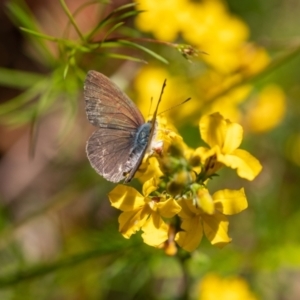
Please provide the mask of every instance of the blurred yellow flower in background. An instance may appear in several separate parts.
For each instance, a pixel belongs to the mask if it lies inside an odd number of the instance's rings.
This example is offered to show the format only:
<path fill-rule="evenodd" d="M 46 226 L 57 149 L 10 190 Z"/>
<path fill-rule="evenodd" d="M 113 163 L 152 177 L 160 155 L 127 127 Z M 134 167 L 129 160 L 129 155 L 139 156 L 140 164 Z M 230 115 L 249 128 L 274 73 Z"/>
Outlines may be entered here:
<path fill-rule="evenodd" d="M 286 110 L 286 98 L 284 93 L 281 88 L 276 85 L 268 85 L 262 89 L 262 90 L 252 102 L 248 109 L 246 116 L 246 124 L 251 131 L 258 132 L 263 132 L 268 131 L 280 124 L 284 117 Z"/>
<path fill-rule="evenodd" d="M 175 40 L 177 36 L 181 29 L 180 24 L 181 15 L 186 13 L 186 9 L 188 1 L 186 0 L 167 0 L 163 1 L 144 0 L 140 1 L 137 1 L 137 9 L 146 11 L 136 17 L 136 24 L 139 29 L 146 32 L 152 32 L 154 36 L 158 39 L 167 41 L 171 41 Z"/>
<path fill-rule="evenodd" d="M 248 283 L 241 277 L 233 277 L 223 278 L 216 274 L 207 274 L 201 281 L 199 285 L 199 295 L 198 299 L 201 300 L 256 300 L 258 299 L 250 289 Z"/>
<path fill-rule="evenodd" d="M 256 74 L 262 70 L 269 64 L 270 60 L 270 58 L 267 52 L 264 48 L 253 43 L 246 43 L 241 46 L 237 54 L 239 62 L 239 66 L 237 70 L 235 70 L 241 72 L 242 76 L 244 77 Z"/>
<path fill-rule="evenodd" d="M 214 68 L 223 73 L 227 73 L 237 68 L 239 64 L 239 60 L 236 53 L 249 36 L 249 30 L 246 24 L 240 19 L 230 14 L 226 7 L 224 2 L 216 0 L 209 0 L 196 3 L 190 6 L 190 22 L 187 21 L 182 31 L 182 34 L 186 41 L 202 49 L 210 55 L 203 56 L 203 59 Z"/>
<path fill-rule="evenodd" d="M 254 86 L 246 83 L 247 79 L 251 78 L 262 71 L 270 63 L 270 57 L 265 49 L 253 43 L 248 42 L 249 34 L 248 26 L 242 20 L 230 13 L 225 2 L 218 0 L 205 0 L 198 2 L 187 0 L 166 1 L 162 2 L 146 0 L 142 0 L 137 3 L 137 8 L 145 11 L 136 17 L 136 24 L 139 29 L 150 32 L 157 38 L 167 41 L 176 41 L 179 37 L 183 38 L 185 43 L 189 43 L 196 48 L 204 51 L 209 55 L 201 55 L 201 60 L 206 63 L 207 68 L 191 75 L 191 80 L 182 80 L 182 75 L 172 75 L 162 67 L 143 67 L 136 78 L 135 85 L 140 105 L 143 113 L 148 113 L 149 99 L 159 94 L 164 79 L 168 78 L 168 84 L 161 107 L 162 111 L 188 97 L 192 97 L 192 101 L 173 114 L 172 118 L 176 120 L 193 122 L 195 117 L 195 109 L 208 114 L 216 111 L 220 111 L 232 120 L 241 122 L 243 115 L 239 107 L 242 102 L 246 100 Z M 271 130 L 275 119 L 279 120 L 280 116 L 275 114 L 274 118 L 270 121 L 270 125 L 266 125 L 265 129 L 252 129 L 256 131 Z M 276 103 L 278 115 L 281 103 L 277 91 Z M 260 106 L 256 110 L 263 110 L 262 104 L 255 103 Z M 255 122 L 254 117 L 253 126 Z"/>
<path fill-rule="evenodd" d="M 249 36 L 249 31 L 247 26 L 243 21 L 236 17 L 231 15 L 223 2 L 216 0 L 208 0 L 198 3 L 186 0 L 164 1 L 158 1 L 142 0 L 138 1 L 138 9 L 145 10 L 145 12 L 137 16 L 136 20 L 136 24 L 139 29 L 148 32 L 152 32 L 155 37 L 167 41 L 175 41 L 180 32 L 185 40 L 210 54 L 204 58 L 207 62 L 215 68 L 226 73 L 236 69 L 239 64 L 239 58 L 236 53 Z"/>
<path fill-rule="evenodd" d="M 224 115 L 229 119 L 233 121 L 239 122 L 242 118 L 242 113 L 239 106 L 247 98 L 250 93 L 252 89 L 252 85 L 244 85 L 237 88 L 232 89 L 232 90 L 224 95 L 219 97 L 214 101 L 206 106 L 204 110 L 204 114 L 211 114 L 217 111 L 221 111 L 223 115 Z"/>
<path fill-rule="evenodd" d="M 196 111 L 194 109 L 200 109 L 201 105 L 190 93 L 188 88 L 182 79 L 182 77 L 171 75 L 166 69 L 152 65 L 141 68 L 135 80 L 134 85 L 136 92 L 138 105 L 143 115 L 149 114 L 150 100 L 155 99 L 151 102 L 155 104 L 160 94 L 164 80 L 167 79 L 166 86 L 161 103 L 160 104 L 159 112 L 165 111 L 178 104 L 189 97 L 193 99 L 176 110 L 176 108 L 165 114 L 172 117 L 173 122 L 179 119 L 183 121 L 186 118 Z"/>

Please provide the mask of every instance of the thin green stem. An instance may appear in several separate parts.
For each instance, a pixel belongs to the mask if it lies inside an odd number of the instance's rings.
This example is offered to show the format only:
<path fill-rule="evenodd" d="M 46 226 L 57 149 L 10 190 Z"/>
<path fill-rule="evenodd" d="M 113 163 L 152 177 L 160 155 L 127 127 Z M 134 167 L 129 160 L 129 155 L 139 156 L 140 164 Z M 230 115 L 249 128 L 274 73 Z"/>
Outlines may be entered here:
<path fill-rule="evenodd" d="M 17 284 L 24 281 L 37 278 L 41 276 L 47 275 L 61 269 L 68 268 L 98 257 L 115 253 L 124 253 L 125 250 L 128 250 L 128 245 L 125 243 L 119 243 L 114 245 L 111 247 L 95 249 L 71 256 L 60 259 L 51 263 L 42 264 L 29 268 L 25 270 L 18 271 L 14 273 L 0 277 L 0 288 L 7 287 Z"/>
<path fill-rule="evenodd" d="M 91 5 L 95 4 L 99 4 L 99 1 L 95 1 L 97 0 L 93 1 L 92 1 L 84 3 L 76 9 L 73 13 L 73 17 L 74 17 L 80 13 L 83 9 Z M 66 38 L 68 35 L 70 24 L 70 18 L 69 21 L 66 26 L 63 32 L 62 36 Z"/>
<path fill-rule="evenodd" d="M 96 33 L 99 30 L 109 23 L 114 21 L 118 21 L 118 18 L 114 18 L 115 15 L 121 11 L 132 7 L 136 5 L 135 3 L 130 3 L 119 7 L 116 9 L 115 9 L 109 14 L 99 22 L 99 23 L 91 32 L 87 34 L 86 39 L 86 40 L 90 40 Z M 120 16 L 120 19 L 123 19 L 129 17 L 125 14 L 124 14 Z M 131 15 L 132 14 L 134 15 L 138 13 L 135 11 L 133 11 L 128 13 Z"/>
<path fill-rule="evenodd" d="M 178 299 L 180 300 L 184 300 L 189 299 L 189 293 L 191 284 L 191 280 L 187 267 L 187 262 L 190 257 L 190 254 L 185 252 L 182 252 L 180 251 L 177 256 L 179 262 L 182 270 L 182 272 L 183 278 L 182 276 L 183 282 L 183 289 L 182 293 Z"/>
<path fill-rule="evenodd" d="M 82 41 L 85 41 L 84 37 L 78 27 L 73 17 L 73 16 L 69 10 L 64 0 L 60 0 L 60 2 L 64 10 L 70 21 L 74 27 L 77 33 Z"/>
<path fill-rule="evenodd" d="M 137 42 L 147 42 L 152 43 L 161 44 L 172 47 L 176 48 L 178 45 L 176 44 L 164 41 L 152 39 L 150 38 L 140 38 L 124 37 L 120 36 L 122 37 L 116 37 L 108 39 L 106 39 L 106 42 L 116 42 L 120 40 L 134 41 Z M 98 41 L 94 42 L 97 43 L 97 42 Z M 99 41 L 98 42 L 99 44 Z"/>

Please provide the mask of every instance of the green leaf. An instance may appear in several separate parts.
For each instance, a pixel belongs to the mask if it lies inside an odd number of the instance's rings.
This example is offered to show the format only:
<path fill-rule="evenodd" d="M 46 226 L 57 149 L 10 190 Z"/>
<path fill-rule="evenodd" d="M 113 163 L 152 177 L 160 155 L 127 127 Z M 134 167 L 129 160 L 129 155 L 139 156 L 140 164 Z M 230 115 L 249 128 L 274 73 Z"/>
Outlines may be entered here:
<path fill-rule="evenodd" d="M 99 4 L 99 1 L 95 0 L 96 1 L 92 1 L 86 2 L 81 5 L 72 13 L 73 17 L 73 18 L 77 16 L 82 10 L 87 7 L 94 4 Z M 66 26 L 62 35 L 63 37 L 67 37 L 69 32 L 71 22 L 69 18 L 69 21 Z M 106 2 L 104 1 L 103 1 L 104 3 Z"/>
<path fill-rule="evenodd" d="M 26 28 L 35 32 L 39 32 L 38 23 L 35 18 L 26 4 L 23 0 L 19 0 L 18 2 L 14 1 L 8 1 L 6 4 L 7 12 L 10 18 L 17 26 L 21 26 Z M 54 57 L 45 43 L 44 39 L 36 39 L 32 37 L 31 40 L 32 45 L 34 46 L 36 50 L 42 58 L 41 61 L 46 62 L 52 62 L 56 59 Z"/>
<path fill-rule="evenodd" d="M 14 98 L 13 98 L 6 102 L 0 105 L 0 116 L 3 116 L 10 113 L 15 110 L 18 109 L 27 104 L 43 92 L 47 84 L 47 80 L 41 80 L 31 87 L 33 88 L 28 89 L 23 93 Z"/>
<path fill-rule="evenodd" d="M 135 48 L 136 48 L 143 51 L 160 61 L 166 64 L 168 64 L 168 61 L 164 58 L 151 50 L 145 47 L 135 43 L 125 40 L 118 40 L 117 42 L 121 44 L 121 45 L 128 46 Z"/>
<path fill-rule="evenodd" d="M 19 23 L 28 28 L 29 28 L 33 29 L 37 31 L 38 29 L 37 23 L 34 16 L 29 9 L 24 1 L 17 1 L 19 2 L 14 1 L 10 1 L 6 3 L 7 10 L 8 8 L 8 13 L 12 20 Z"/>
<path fill-rule="evenodd" d="M 15 70 L 4 68 L 0 68 L 0 85 L 8 87 L 17 88 L 22 89 L 31 87 L 37 82 L 45 78 L 44 77 L 44 76 L 40 74 L 30 72 Z"/>
<path fill-rule="evenodd" d="M 130 4 L 125 4 L 115 9 L 112 13 L 116 13 L 120 11 L 125 10 L 128 8 L 131 8 L 136 6 L 136 3 L 128 3 Z"/>
<path fill-rule="evenodd" d="M 145 11 L 139 10 L 135 10 L 133 11 L 127 12 L 118 17 L 115 18 L 115 22 L 116 21 L 128 18 L 134 16 L 135 16 Z"/>
<path fill-rule="evenodd" d="M 106 32 L 104 37 L 103 38 L 101 42 L 104 42 L 109 35 L 118 28 L 122 26 L 124 23 L 125 22 L 120 22 L 116 24 Z"/>
<path fill-rule="evenodd" d="M 126 55 L 119 54 L 115 53 L 104 53 L 100 55 L 106 56 L 112 58 L 124 60 L 134 61 L 137 62 L 147 64 L 147 61 L 137 58 Z"/>
<path fill-rule="evenodd" d="M 66 66 L 65 66 L 63 74 L 63 78 L 65 79 L 69 70 L 69 65 L 70 67 L 69 62 L 69 60 Z"/>
<path fill-rule="evenodd" d="M 60 0 L 60 3 L 62 7 L 65 12 L 71 23 L 75 29 L 77 33 L 82 41 L 85 41 L 84 37 L 76 23 L 74 18 L 70 11 L 69 10 L 64 0 Z"/>
<path fill-rule="evenodd" d="M 98 23 L 98 24 L 88 35 L 87 33 L 86 39 L 89 40 L 102 28 L 106 25 L 112 22 L 117 22 L 115 21 L 123 19 L 127 17 L 128 17 L 128 12 L 124 14 L 122 14 L 126 16 L 124 17 L 120 16 L 116 18 L 114 18 L 114 15 L 122 11 L 135 6 L 137 4 L 133 3 L 129 3 L 119 7 L 114 10 Z M 130 16 L 135 14 L 136 11 L 132 12 L 131 12 Z"/>
<path fill-rule="evenodd" d="M 61 39 L 59 39 L 55 37 L 43 34 L 36 31 L 32 30 L 22 27 L 20 27 L 20 30 L 30 34 L 39 38 L 41 38 L 47 40 L 56 42 L 60 41 L 64 41 Z"/>

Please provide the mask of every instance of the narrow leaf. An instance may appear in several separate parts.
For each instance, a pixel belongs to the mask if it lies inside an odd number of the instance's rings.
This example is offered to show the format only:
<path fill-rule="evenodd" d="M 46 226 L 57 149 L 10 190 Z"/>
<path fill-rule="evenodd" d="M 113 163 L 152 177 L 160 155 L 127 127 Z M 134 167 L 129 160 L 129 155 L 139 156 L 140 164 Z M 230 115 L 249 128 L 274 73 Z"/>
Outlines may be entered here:
<path fill-rule="evenodd" d="M 75 29 L 81 40 L 83 41 L 85 40 L 75 21 L 75 18 L 74 20 L 73 16 L 69 10 L 64 0 L 60 0 L 60 3 L 62 7 L 65 12 L 71 23 Z"/>
<path fill-rule="evenodd" d="M 30 34 L 37 37 L 47 40 L 57 42 L 60 40 L 60 41 L 64 41 L 62 40 L 52 36 L 47 35 L 37 32 L 33 30 L 28 29 L 23 27 L 20 27 L 20 30 Z"/>
<path fill-rule="evenodd" d="M 114 18 L 114 15 L 119 12 L 135 6 L 137 4 L 133 3 L 129 3 L 119 7 L 114 10 L 109 14 L 102 20 L 99 23 L 87 36 L 86 39 L 89 40 L 102 28 L 106 25 L 112 22 L 117 22 L 115 21 L 119 19 L 123 19 L 120 17 L 117 19 L 118 18 Z"/>
<path fill-rule="evenodd" d="M 105 54 L 101 54 L 108 57 L 117 59 L 128 60 L 137 62 L 147 64 L 147 61 L 137 58 L 125 55 L 113 53 L 103 53 Z"/>
<path fill-rule="evenodd" d="M 8 14 L 10 18 L 17 26 L 21 26 L 33 31 L 38 32 L 39 30 L 35 16 L 31 12 L 24 1 L 21 0 L 17 2 L 15 1 L 7 1 L 6 6 Z M 35 47 L 38 53 L 43 57 L 43 62 L 48 61 L 53 62 L 54 58 L 52 54 L 49 50 L 43 39 L 34 39 L 32 38 L 31 42 Z"/>
<path fill-rule="evenodd" d="M 168 61 L 164 58 L 151 50 L 145 47 L 135 43 L 129 41 L 123 40 L 118 40 L 118 44 L 119 43 L 125 46 L 130 46 L 138 49 L 143 51 L 160 61 L 166 64 L 168 64 Z"/>
<path fill-rule="evenodd" d="M 44 79 L 44 76 L 40 74 L 30 72 L 15 70 L 4 68 L 0 68 L 0 85 L 8 87 L 17 88 L 22 89 L 31 87 L 36 83 L 41 80 Z"/>
<path fill-rule="evenodd" d="M 108 30 L 102 40 L 103 43 L 109 35 L 118 28 L 122 26 L 124 23 L 125 22 L 120 22 L 116 24 L 114 26 Z"/>

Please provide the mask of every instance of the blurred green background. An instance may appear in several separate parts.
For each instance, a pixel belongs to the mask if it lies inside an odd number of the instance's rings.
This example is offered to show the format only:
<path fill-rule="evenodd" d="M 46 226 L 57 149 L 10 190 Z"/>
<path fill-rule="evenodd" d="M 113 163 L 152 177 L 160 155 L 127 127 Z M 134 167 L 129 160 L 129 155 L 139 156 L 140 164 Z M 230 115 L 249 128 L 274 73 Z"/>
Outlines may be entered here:
<path fill-rule="evenodd" d="M 79 0 L 66 1 L 8 0 L 1 2 L 0 19 L 0 225 L 0 299 L 226 299 L 266 299 L 295 300 L 300 298 L 299 282 L 300 278 L 300 169 L 300 101 L 300 38 L 300 2 L 291 0 L 201 1 L 140 1 L 136 8 L 127 1 L 113 1 L 109 4 Z M 234 241 L 222 250 L 216 249 L 204 239 L 196 252 L 168 258 L 163 251 L 143 244 L 139 234 L 127 241 L 118 232 L 118 211 L 111 207 L 106 195 L 114 187 L 94 172 L 86 158 L 85 143 L 94 129 L 86 119 L 82 94 L 85 75 L 91 68 L 111 77 L 137 104 L 146 118 L 152 98 L 157 99 L 163 80 L 167 77 L 167 86 L 161 110 L 175 105 L 188 97 L 193 97 L 190 102 L 170 112 L 169 119 L 182 135 L 187 144 L 193 148 L 202 145 L 199 134 L 198 121 L 203 114 L 218 111 L 227 118 L 244 126 L 244 139 L 242 147 L 259 159 L 263 166 L 263 172 L 252 182 L 239 179 L 233 171 L 222 171 L 210 189 L 245 187 L 249 208 L 241 214 L 231 217 L 229 232 Z M 204 52 L 184 59 L 177 46 L 171 43 L 189 44 Z"/>

